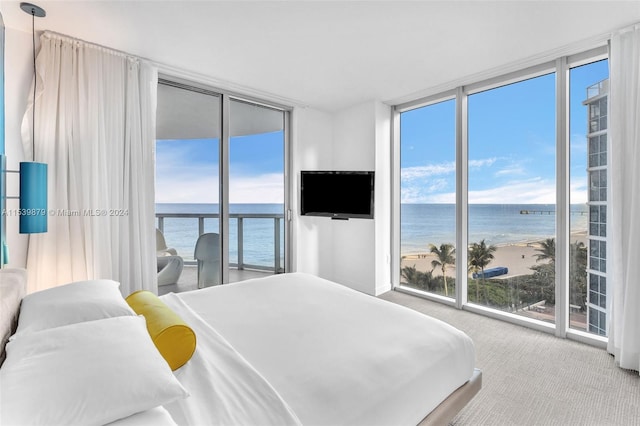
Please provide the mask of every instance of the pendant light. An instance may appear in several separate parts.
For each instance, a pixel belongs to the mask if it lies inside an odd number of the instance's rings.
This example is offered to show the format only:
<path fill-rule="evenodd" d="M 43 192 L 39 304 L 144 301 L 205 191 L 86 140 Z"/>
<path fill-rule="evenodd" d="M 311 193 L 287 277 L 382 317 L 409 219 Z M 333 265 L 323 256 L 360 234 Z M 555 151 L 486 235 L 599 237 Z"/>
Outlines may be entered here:
<path fill-rule="evenodd" d="M 47 163 L 35 162 L 35 123 L 37 75 L 35 45 L 35 17 L 43 17 L 47 15 L 43 9 L 35 5 L 22 2 L 20 6 L 22 10 L 32 16 L 33 73 L 34 73 L 32 116 L 32 161 L 25 161 L 20 163 L 20 210 L 19 233 L 40 233 L 47 232 Z"/>

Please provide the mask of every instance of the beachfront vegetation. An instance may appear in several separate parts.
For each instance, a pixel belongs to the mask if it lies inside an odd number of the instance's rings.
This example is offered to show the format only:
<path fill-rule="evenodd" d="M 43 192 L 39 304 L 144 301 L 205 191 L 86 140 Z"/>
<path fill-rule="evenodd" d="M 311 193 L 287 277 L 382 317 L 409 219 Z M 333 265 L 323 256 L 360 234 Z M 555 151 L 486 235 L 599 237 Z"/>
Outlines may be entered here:
<path fill-rule="evenodd" d="M 551 263 L 555 263 L 555 238 L 548 238 L 540 243 L 540 248 L 535 249 L 540 253 L 535 255 L 536 259 L 536 262 L 546 260 Z"/>
<path fill-rule="evenodd" d="M 475 273 L 481 272 L 480 281 L 484 284 L 485 280 L 484 273 L 484 269 L 494 258 L 493 253 L 497 250 L 497 246 L 491 245 L 487 246 L 484 239 L 477 243 L 472 243 L 468 250 L 468 270 Z M 475 302 L 479 302 L 479 283 L 476 282 L 475 287 L 475 291 L 476 297 Z M 485 302 L 488 303 L 488 295 L 485 287 Z"/>
<path fill-rule="evenodd" d="M 476 294 L 474 300 L 471 296 L 469 300 L 479 304 L 481 295 L 485 306 L 507 311 L 516 311 L 544 301 L 547 306 L 555 305 L 555 239 L 551 238 L 541 242 L 535 261 L 542 262 L 531 267 L 531 274 L 502 278 L 485 279 L 482 273 L 492 260 L 496 247 L 492 245 L 487 246 L 484 240 L 470 245 L 468 252 L 468 271 L 480 273 L 476 279 L 470 277 L 468 281 L 468 295 Z M 587 249 L 583 243 L 577 241 L 570 244 L 570 268 L 569 272 L 570 286 L 570 304 L 579 306 L 584 312 L 587 294 Z M 433 270 L 424 272 L 416 270 L 416 266 L 402 268 L 402 276 L 406 284 L 418 289 L 439 294 L 455 293 L 455 279 L 451 276 L 448 280 L 444 270 L 442 276 L 434 276 L 433 272 L 436 267 L 443 269 L 441 255 L 432 251 L 439 258 L 431 263 Z M 443 244 L 439 248 L 431 244 L 440 254 L 449 251 L 453 261 L 445 259 L 445 265 L 455 265 L 454 253 Z M 454 245 L 447 244 L 452 250 Z"/>
<path fill-rule="evenodd" d="M 442 276 L 433 276 L 433 270 L 424 272 L 416 269 L 415 265 L 413 266 L 406 266 L 401 269 L 401 274 L 404 282 L 412 287 L 425 291 L 438 294 L 444 294 L 444 280 Z M 455 279 L 450 277 L 447 281 L 447 285 L 450 292 L 455 294 Z"/>
<path fill-rule="evenodd" d="M 436 245 L 432 244 L 429 245 L 430 249 L 430 253 L 435 254 L 436 257 L 437 258 L 431 261 L 432 268 L 440 267 L 442 274 L 445 296 L 448 296 L 448 290 L 447 283 L 446 270 L 447 266 L 451 265 L 455 265 L 455 249 L 453 245 L 454 244 L 442 243 L 439 248 Z"/>

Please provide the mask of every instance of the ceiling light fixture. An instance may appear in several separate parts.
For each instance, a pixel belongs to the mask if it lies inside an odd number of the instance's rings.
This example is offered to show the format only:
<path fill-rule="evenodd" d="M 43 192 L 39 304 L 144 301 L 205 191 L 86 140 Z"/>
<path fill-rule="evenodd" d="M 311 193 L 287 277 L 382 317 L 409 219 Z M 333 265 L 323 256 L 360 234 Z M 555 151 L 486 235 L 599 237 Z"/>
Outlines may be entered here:
<path fill-rule="evenodd" d="M 20 163 L 20 210 L 19 233 L 40 233 L 47 232 L 47 221 L 48 217 L 47 204 L 47 163 L 35 162 L 35 123 L 37 75 L 35 44 L 35 17 L 43 17 L 47 15 L 43 9 L 35 5 L 22 2 L 19 7 L 25 12 L 32 16 L 32 33 L 33 67 L 34 80 L 33 87 L 32 124 L 32 161 L 25 161 Z"/>

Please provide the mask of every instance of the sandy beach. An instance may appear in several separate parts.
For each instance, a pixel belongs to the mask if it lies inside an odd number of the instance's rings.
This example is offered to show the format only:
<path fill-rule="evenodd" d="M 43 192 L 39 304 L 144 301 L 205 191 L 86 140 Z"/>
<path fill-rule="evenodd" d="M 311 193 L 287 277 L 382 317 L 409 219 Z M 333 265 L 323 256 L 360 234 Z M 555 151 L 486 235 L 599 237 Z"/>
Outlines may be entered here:
<path fill-rule="evenodd" d="M 532 273 L 531 266 L 536 265 L 536 254 L 539 254 L 540 242 L 537 241 L 533 242 L 525 242 L 501 245 L 496 245 L 497 249 L 494 253 L 494 258 L 487 268 L 499 267 L 499 266 L 508 268 L 509 273 L 495 278 L 505 278 Z M 424 253 L 416 253 L 403 256 L 401 262 L 401 268 L 408 266 L 415 266 L 417 270 L 426 272 L 432 269 L 431 263 L 436 257 L 432 254 L 425 251 Z M 586 245 L 586 230 L 585 232 L 575 233 L 571 235 L 570 242 L 581 241 Z M 454 276 L 454 267 L 447 267 L 447 276 Z M 433 276 L 440 276 L 441 272 L 440 267 L 433 270 Z"/>

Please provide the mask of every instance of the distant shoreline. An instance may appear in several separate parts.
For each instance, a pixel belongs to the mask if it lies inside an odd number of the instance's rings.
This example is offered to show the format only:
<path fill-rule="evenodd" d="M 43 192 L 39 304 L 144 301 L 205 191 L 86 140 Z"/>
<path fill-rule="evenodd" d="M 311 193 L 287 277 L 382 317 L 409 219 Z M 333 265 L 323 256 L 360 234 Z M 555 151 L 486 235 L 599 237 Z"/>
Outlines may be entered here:
<path fill-rule="evenodd" d="M 488 266 L 488 268 L 497 267 L 507 267 L 509 271 L 507 275 L 503 275 L 496 278 L 506 278 L 515 276 L 533 274 L 531 267 L 537 264 L 542 264 L 547 263 L 544 261 L 536 262 L 536 255 L 540 254 L 539 249 L 544 238 L 538 240 L 509 243 L 496 244 L 496 250 L 494 253 L 494 258 Z M 440 267 L 433 269 L 430 262 L 436 258 L 435 254 L 425 251 L 425 252 L 413 253 L 403 255 L 401 259 L 401 268 L 415 266 L 416 270 L 426 272 L 433 270 L 433 276 L 442 276 Z M 570 239 L 572 243 L 578 241 L 587 244 L 587 231 L 573 232 Z M 455 274 L 455 266 L 447 266 L 447 276 L 452 278 Z"/>

